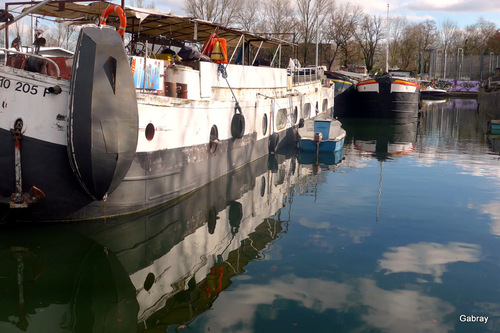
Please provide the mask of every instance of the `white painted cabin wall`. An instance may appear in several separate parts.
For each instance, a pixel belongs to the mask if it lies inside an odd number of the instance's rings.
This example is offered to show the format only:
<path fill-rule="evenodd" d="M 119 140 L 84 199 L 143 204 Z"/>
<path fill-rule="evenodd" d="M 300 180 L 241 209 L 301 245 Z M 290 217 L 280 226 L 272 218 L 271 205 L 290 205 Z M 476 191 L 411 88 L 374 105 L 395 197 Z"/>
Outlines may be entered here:
<path fill-rule="evenodd" d="M 196 100 L 200 99 L 200 75 L 199 71 L 186 66 L 168 66 L 166 72 L 166 81 L 169 82 L 179 83 L 183 83 L 188 85 L 187 89 L 188 91 L 187 99 Z"/>
<path fill-rule="evenodd" d="M 287 88 L 287 70 L 278 68 L 269 67 L 247 66 L 228 64 L 226 70 L 228 75 L 227 79 L 231 88 L 236 89 L 266 89 Z M 210 62 L 200 62 L 200 84 L 201 98 L 210 98 L 212 95 L 212 88 L 227 88 L 227 82 L 217 71 L 218 65 Z"/>

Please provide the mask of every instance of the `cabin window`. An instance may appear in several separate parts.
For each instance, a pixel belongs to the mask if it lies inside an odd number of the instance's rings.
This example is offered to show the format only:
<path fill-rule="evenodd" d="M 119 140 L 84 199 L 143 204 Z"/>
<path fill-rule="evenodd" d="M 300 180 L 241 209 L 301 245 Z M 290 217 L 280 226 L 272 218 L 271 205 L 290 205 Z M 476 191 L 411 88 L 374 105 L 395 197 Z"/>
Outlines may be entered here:
<path fill-rule="evenodd" d="M 210 140 L 209 147 L 209 151 L 212 155 L 213 154 L 216 152 L 217 148 L 220 143 L 218 136 L 218 129 L 216 125 L 211 126 L 210 135 L 209 141 Z"/>
<path fill-rule="evenodd" d="M 310 117 L 311 109 L 311 105 L 310 103 L 306 103 L 304 106 L 303 111 L 303 117 L 304 119 L 308 119 Z"/>
<path fill-rule="evenodd" d="M 326 113 L 328 106 L 328 100 L 326 99 L 324 99 L 322 105 L 322 113 Z"/>
<path fill-rule="evenodd" d="M 150 141 L 154 138 L 155 132 L 155 128 L 153 124 L 151 123 L 149 123 L 146 127 L 145 131 L 145 135 L 147 140 Z"/>
<path fill-rule="evenodd" d="M 315 108 L 316 116 L 319 112 L 319 105 L 318 100 L 315 105 Z"/>
<path fill-rule="evenodd" d="M 294 108 L 293 117 L 293 119 L 292 120 L 294 125 L 297 121 L 298 119 L 298 108 L 296 105 Z"/>
<path fill-rule="evenodd" d="M 267 133 L 268 121 L 267 114 L 264 114 L 262 120 L 262 131 L 263 135 L 266 135 Z"/>
<path fill-rule="evenodd" d="M 276 115 L 276 128 L 279 130 L 284 129 L 286 125 L 287 117 L 287 109 L 285 108 L 281 109 L 279 109 Z"/>

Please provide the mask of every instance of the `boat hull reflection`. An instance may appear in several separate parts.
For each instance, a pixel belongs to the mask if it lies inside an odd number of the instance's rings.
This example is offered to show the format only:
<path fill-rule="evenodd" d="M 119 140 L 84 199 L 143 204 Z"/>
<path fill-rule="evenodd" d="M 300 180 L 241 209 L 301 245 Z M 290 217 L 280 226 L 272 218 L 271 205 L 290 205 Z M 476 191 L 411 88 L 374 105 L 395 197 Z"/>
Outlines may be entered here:
<path fill-rule="evenodd" d="M 68 323 L 66 332 L 78 332 L 71 323 L 95 323 L 94 327 L 89 327 L 84 332 L 92 332 L 106 327 L 96 323 L 114 323 L 105 331 L 133 332 L 167 328 L 172 325 L 185 325 L 210 308 L 221 292 L 231 285 L 231 278 L 245 272 L 244 268 L 250 261 L 262 258 L 263 252 L 283 231 L 286 226 L 276 215 L 289 196 L 290 185 L 294 183 L 296 157 L 279 155 L 261 159 L 204 187 L 175 204 L 153 210 L 147 214 L 69 225 L 50 226 L 50 230 L 41 226 L 31 229 L 6 228 L 1 234 L 8 241 L 0 243 L 2 258 L 9 258 L 9 264 L 0 266 L 3 276 L 9 276 L 9 280 L 0 280 L 0 285 L 12 301 L 0 309 L 0 331 L 5 332 L 22 322 L 19 308 L 24 308 L 25 320 L 43 332 L 56 331 L 64 317 Z M 18 250 L 27 254 L 21 266 L 16 256 Z M 24 279 L 18 280 L 19 266 L 24 267 Z M 66 297 L 49 297 L 52 293 L 66 295 Z M 80 286 L 87 286 L 87 292 L 80 291 Z M 97 292 L 103 288 L 114 292 Z M 128 320 L 121 318 L 125 310 Z M 41 304 L 36 303 L 37 299 L 44 299 Z M 19 300 L 24 298 L 26 306 Z M 81 312 L 70 312 L 82 308 Z M 18 296 L 23 289 L 23 297 Z"/>
<path fill-rule="evenodd" d="M 373 119 L 359 118 L 357 119 L 345 119 L 343 123 L 348 135 L 345 142 L 352 142 L 357 150 L 371 154 L 381 161 L 403 155 L 414 150 L 416 143 L 418 121 L 415 119 L 411 120 L 407 119 Z"/>

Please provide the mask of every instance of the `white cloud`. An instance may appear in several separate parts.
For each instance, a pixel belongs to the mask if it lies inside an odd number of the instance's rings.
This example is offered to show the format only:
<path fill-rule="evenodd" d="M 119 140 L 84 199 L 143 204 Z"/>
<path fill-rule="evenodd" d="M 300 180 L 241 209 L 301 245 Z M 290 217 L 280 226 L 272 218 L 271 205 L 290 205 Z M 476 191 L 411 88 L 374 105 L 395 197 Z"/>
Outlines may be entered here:
<path fill-rule="evenodd" d="M 298 222 L 299 224 L 308 228 L 313 229 L 328 229 L 332 228 L 332 225 L 328 222 L 320 222 L 312 221 L 303 217 L 298 220 Z"/>
<path fill-rule="evenodd" d="M 211 311 L 205 312 L 207 317 L 204 331 L 210 331 L 254 332 L 252 325 L 257 313 L 271 320 L 277 316 L 285 308 L 273 306 L 274 302 L 281 300 L 293 301 L 305 308 L 321 313 L 327 310 L 342 312 L 355 308 L 367 308 L 360 318 L 369 326 L 389 332 L 446 332 L 452 330 L 453 320 L 447 322 L 446 318 L 456 310 L 452 305 L 438 298 L 428 296 L 417 290 L 385 290 L 377 287 L 375 280 L 365 279 L 355 279 L 345 283 L 341 283 L 313 278 L 309 279 L 301 278 L 294 275 L 283 276 L 280 280 L 273 280 L 267 285 L 241 285 L 237 290 L 229 291 L 222 293 Z M 269 310 L 264 312 L 263 308 Z"/>
<path fill-rule="evenodd" d="M 478 262 L 481 254 L 481 246 L 474 244 L 451 242 L 446 245 L 435 243 L 425 242 L 421 242 L 402 247 L 391 247 L 390 251 L 383 254 L 384 259 L 379 260 L 380 269 L 388 270 L 386 274 L 408 272 L 432 275 L 435 283 L 442 283 L 442 276 L 447 270 L 447 265 L 452 263 L 461 261 L 468 262 Z"/>
<path fill-rule="evenodd" d="M 359 293 L 361 297 L 361 304 L 369 306 L 368 313 L 362 317 L 365 321 L 375 327 L 388 332 L 447 332 L 453 330 L 453 323 L 447 322 L 446 317 L 455 311 L 454 306 L 438 298 L 427 296 L 420 292 L 415 290 L 385 290 L 377 287 L 375 281 L 367 279 L 361 279 Z"/>
<path fill-rule="evenodd" d="M 442 0 L 438 1 L 432 0 L 411 0 L 403 4 L 402 7 L 409 10 L 421 12 L 425 11 L 428 12 L 483 12 L 500 11 L 500 2 L 488 0 L 477 0 L 473 1 L 467 0 Z"/>
<path fill-rule="evenodd" d="M 500 236 L 500 202 L 497 202 L 493 201 L 487 204 L 481 205 L 481 213 L 487 214 L 490 215 L 492 222 L 490 229 L 491 234 L 498 236 Z"/>

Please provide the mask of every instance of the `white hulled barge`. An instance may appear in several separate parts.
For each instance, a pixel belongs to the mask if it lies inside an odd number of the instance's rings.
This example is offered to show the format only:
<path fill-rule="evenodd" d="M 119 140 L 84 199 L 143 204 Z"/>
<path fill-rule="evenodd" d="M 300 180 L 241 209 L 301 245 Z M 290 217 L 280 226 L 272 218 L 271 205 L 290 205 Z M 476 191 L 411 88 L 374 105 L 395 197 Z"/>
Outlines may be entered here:
<path fill-rule="evenodd" d="M 82 25 L 73 57 L 49 57 L 21 50 L 3 48 L 4 59 L 0 63 L 0 199 L 2 211 L 19 220 L 71 220 L 99 218 L 137 212 L 171 201 L 296 140 L 296 129 L 306 119 L 333 112 L 333 88 L 323 76 L 323 68 L 295 66 L 281 69 L 280 63 L 289 63 L 281 56 L 284 48 L 297 46 L 281 40 L 222 27 L 210 22 L 153 10 L 119 6 L 106 2 L 29 2 L 22 15 L 32 14 L 55 18 Z M 3 15 L 7 19 L 0 29 L 4 29 L 8 46 L 8 26 L 16 20 L 13 16 Z M 10 7 L 24 3 L 6 3 L 5 15 Z M 270 60 L 261 61 L 265 54 Z"/>

